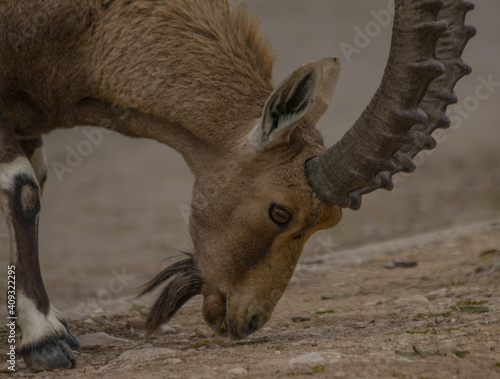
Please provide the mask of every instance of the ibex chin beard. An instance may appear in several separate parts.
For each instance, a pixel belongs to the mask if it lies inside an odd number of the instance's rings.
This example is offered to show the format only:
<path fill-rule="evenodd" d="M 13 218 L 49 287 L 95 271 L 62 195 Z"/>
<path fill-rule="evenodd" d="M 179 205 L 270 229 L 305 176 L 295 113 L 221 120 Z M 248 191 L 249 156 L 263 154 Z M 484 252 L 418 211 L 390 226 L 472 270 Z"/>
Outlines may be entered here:
<path fill-rule="evenodd" d="M 175 313 L 190 299 L 196 295 L 201 294 L 203 281 L 197 268 L 193 255 L 186 252 L 187 258 L 173 264 L 168 267 L 161 272 L 154 278 L 146 284 L 144 289 L 139 296 L 149 293 L 165 283 L 167 283 L 151 308 L 146 321 L 146 330 L 148 334 L 152 333 L 162 324 L 168 322 Z"/>
<path fill-rule="evenodd" d="M 259 329 L 269 318 L 271 312 L 255 309 L 255 313 L 250 312 L 251 304 L 257 303 L 250 297 L 244 295 L 232 297 L 233 307 L 229 306 L 228 295 L 211 285 L 205 284 L 198 269 L 193 254 L 186 253 L 187 257 L 171 265 L 159 273 L 155 278 L 145 285 L 144 289 L 139 296 L 146 295 L 166 283 L 150 310 L 145 325 L 147 334 L 152 334 L 162 324 L 168 322 L 179 309 L 189 300 L 193 297 L 200 294 L 204 295 L 203 306 L 203 316 L 208 325 L 217 333 L 222 336 L 227 336 L 234 339 L 244 338 Z"/>

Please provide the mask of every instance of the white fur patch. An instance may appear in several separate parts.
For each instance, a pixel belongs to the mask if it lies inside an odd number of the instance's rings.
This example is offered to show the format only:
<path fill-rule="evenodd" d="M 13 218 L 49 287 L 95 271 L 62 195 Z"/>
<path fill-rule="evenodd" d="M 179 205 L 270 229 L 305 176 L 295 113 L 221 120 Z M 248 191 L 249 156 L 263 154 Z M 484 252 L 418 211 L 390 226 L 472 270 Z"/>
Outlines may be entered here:
<path fill-rule="evenodd" d="M 36 307 L 32 300 L 27 297 L 20 290 L 17 294 L 17 320 L 22 332 L 22 340 L 19 347 L 22 348 L 27 346 L 36 344 L 45 338 L 56 335 L 66 335 L 67 333 L 65 327 L 59 322 L 58 318 L 59 312 L 51 306 L 47 316 L 43 315 Z"/>
<path fill-rule="evenodd" d="M 10 218 L 7 199 L 3 191 L 14 191 L 15 179 L 16 175 L 24 173 L 32 178 L 37 184 L 38 182 L 33 169 L 30 163 L 26 157 L 20 156 L 8 163 L 4 163 L 0 164 L 0 190 L 0 205 L 3 210 L 10 233 L 10 264 L 16 264 L 17 258 L 17 247 L 15 239 L 15 233 Z"/>
<path fill-rule="evenodd" d="M 14 178 L 18 175 L 24 173 L 32 178 L 38 183 L 34 170 L 27 158 L 20 155 L 19 157 L 8 163 L 4 163 L 0 164 L 0 188 L 5 191 L 12 191 L 15 185 Z"/>

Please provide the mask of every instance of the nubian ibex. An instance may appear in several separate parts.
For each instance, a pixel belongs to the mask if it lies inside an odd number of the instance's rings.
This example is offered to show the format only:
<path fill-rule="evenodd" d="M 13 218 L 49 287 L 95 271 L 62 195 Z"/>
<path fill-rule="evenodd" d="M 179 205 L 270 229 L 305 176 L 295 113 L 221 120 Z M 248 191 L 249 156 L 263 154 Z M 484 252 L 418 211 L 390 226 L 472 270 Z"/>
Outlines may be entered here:
<path fill-rule="evenodd" d="M 15 267 L 15 315 L 23 337 L 18 348 L 31 371 L 74 367 L 75 359 L 71 349 L 78 345 L 61 316 L 51 305 L 43 284 L 38 259 L 38 219 L 42 192 L 47 172 L 41 136 L 53 130 L 81 125 L 99 126 L 131 137 L 148 138 L 164 143 L 181 153 L 195 176 L 189 228 L 195 252 L 161 272 L 145 288 L 145 293 L 164 285 L 145 322 L 149 333 L 168 320 L 188 299 L 198 294 L 204 295 L 203 314 L 206 321 L 216 332 L 243 339 L 266 323 L 289 281 L 307 239 L 317 230 L 332 227 L 340 221 L 342 208 L 359 209 L 362 195 L 379 188 L 392 189 L 392 175 L 415 170 L 413 159 L 420 150 L 434 148 L 433 130 L 449 126 L 445 107 L 457 101 L 453 88 L 458 79 L 471 71 L 461 58 L 463 49 L 476 30 L 464 24 L 465 15 L 474 5 L 460 0 L 396 0 L 392 45 L 387 67 L 378 91 L 353 127 L 333 146 L 326 150 L 315 125 L 328 106 L 339 76 L 339 59 L 328 58 L 300 67 L 276 87 L 272 79 L 274 57 L 244 5 L 229 4 L 227 0 L 2 0 L 0 10 L 0 202 L 10 233 L 10 264 Z M 116 112 L 117 107 L 128 112 Z"/>

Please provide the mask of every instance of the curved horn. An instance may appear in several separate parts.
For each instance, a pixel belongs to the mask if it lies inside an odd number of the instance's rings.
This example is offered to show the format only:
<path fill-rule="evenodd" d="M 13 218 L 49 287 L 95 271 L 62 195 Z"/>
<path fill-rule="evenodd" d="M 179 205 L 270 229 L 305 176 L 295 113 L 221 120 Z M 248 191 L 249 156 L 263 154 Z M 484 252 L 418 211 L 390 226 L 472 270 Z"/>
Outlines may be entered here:
<path fill-rule="evenodd" d="M 393 189 L 391 177 L 396 172 L 414 169 L 413 157 L 422 149 L 435 147 L 435 142 L 430 135 L 437 127 L 446 127 L 450 123 L 445 114 L 446 106 L 457 101 L 452 89 L 459 78 L 470 72 L 470 68 L 464 64 L 460 57 L 464 47 L 475 31 L 472 27 L 464 27 L 465 13 L 474 6 L 461 0 L 447 0 L 444 8 L 441 0 L 405 1 L 397 0 L 390 54 L 382 82 L 371 102 L 353 126 L 342 139 L 320 156 L 307 161 L 306 169 L 309 182 L 322 201 L 359 210 L 362 195 L 378 188 Z"/>
<path fill-rule="evenodd" d="M 475 28 L 464 25 L 467 12 L 474 9 L 474 4 L 461 1 L 447 0 L 439 14 L 438 17 L 447 21 L 449 25 L 448 29 L 439 40 L 436 49 L 436 59 L 444 65 L 446 73 L 431 83 L 425 96 L 420 104 L 420 108 L 428 115 L 427 122 L 413 126 L 411 130 L 418 136 L 414 142 L 403 146 L 395 154 L 394 159 L 397 169 L 393 172 L 385 172 L 380 175 L 391 177 L 399 172 L 412 173 L 416 168 L 414 158 L 421 150 L 433 150 L 437 144 L 435 140 L 431 135 L 438 128 L 448 128 L 451 122 L 446 115 L 446 110 L 449 105 L 456 103 L 458 99 L 453 90 L 459 79 L 471 72 L 470 67 L 462 61 L 461 55 L 467 43 L 476 33 Z M 359 201 L 351 203 L 351 208 L 359 209 L 361 202 L 361 196 L 375 190 L 377 188 L 366 187 L 355 192 L 352 197 Z M 386 189 L 392 189 L 388 188 L 380 187 Z"/>

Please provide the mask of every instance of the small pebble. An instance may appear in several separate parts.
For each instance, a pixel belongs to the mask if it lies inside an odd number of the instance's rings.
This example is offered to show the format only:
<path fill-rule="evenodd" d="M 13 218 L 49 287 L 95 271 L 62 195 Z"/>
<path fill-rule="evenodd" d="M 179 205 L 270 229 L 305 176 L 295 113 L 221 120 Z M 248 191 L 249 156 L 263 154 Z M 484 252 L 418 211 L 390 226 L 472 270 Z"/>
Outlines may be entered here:
<path fill-rule="evenodd" d="M 410 359 L 404 357 L 400 357 L 399 356 L 398 361 L 402 362 L 413 363 L 414 361 Z"/>
<path fill-rule="evenodd" d="M 401 268 L 413 268 L 417 266 L 418 264 L 417 262 L 400 259 L 395 259 L 390 262 L 386 263 L 382 266 L 388 269 Z"/>
<path fill-rule="evenodd" d="M 447 339 L 439 342 L 438 347 L 439 355 L 446 356 L 451 354 L 455 354 L 458 351 L 455 343 L 451 340 Z"/>
<path fill-rule="evenodd" d="M 388 262 L 384 264 L 383 263 L 383 267 L 387 269 L 392 269 L 396 268 L 396 267 L 393 262 Z"/>
<path fill-rule="evenodd" d="M 418 263 L 414 261 L 410 261 L 401 259 L 395 259 L 392 261 L 395 266 L 401 268 L 412 268 L 417 266 L 418 264 Z"/>
<path fill-rule="evenodd" d="M 336 297 L 332 296 L 323 295 L 322 297 L 321 295 L 321 300 L 334 300 L 335 298 Z"/>
<path fill-rule="evenodd" d="M 310 316 L 292 316 L 291 318 L 292 322 L 304 322 L 312 320 Z"/>
<path fill-rule="evenodd" d="M 106 370 L 106 369 L 110 366 L 106 364 L 106 365 L 101 366 L 99 369 L 97 369 L 98 374 L 99 373 L 101 373 Z"/>
<path fill-rule="evenodd" d="M 230 378 L 235 378 L 244 377 L 248 375 L 248 371 L 245 369 L 241 367 L 235 367 L 237 368 L 230 369 L 227 374 L 228 374 L 227 377 Z"/>
<path fill-rule="evenodd" d="M 310 353 L 303 355 L 293 358 L 289 360 L 289 364 L 292 369 L 294 369 L 298 367 L 303 365 L 310 366 L 314 366 L 318 364 L 324 363 L 325 361 L 321 354 L 317 353 Z"/>

